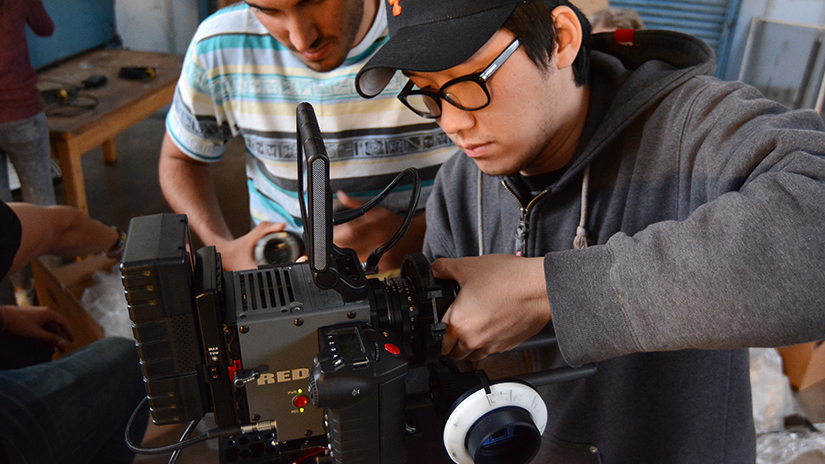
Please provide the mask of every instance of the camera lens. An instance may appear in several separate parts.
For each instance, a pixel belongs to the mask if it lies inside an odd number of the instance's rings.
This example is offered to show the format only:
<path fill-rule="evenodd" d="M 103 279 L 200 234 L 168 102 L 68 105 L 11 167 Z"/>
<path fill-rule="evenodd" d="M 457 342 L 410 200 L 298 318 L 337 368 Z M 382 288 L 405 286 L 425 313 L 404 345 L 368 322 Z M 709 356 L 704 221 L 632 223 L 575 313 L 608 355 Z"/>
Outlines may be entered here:
<path fill-rule="evenodd" d="M 528 411 L 519 407 L 512 406 L 496 409 L 478 419 L 468 432 L 466 438 L 466 447 L 475 464 L 494 464 L 525 463 L 530 462 L 537 453 L 541 443 L 540 433 L 536 427 Z"/>
<path fill-rule="evenodd" d="M 280 264 L 294 262 L 304 254 L 304 247 L 302 239 L 295 233 L 288 231 L 282 231 L 269 234 L 260 239 L 256 245 L 254 254 L 256 263 L 259 265 Z"/>
<path fill-rule="evenodd" d="M 440 357 L 443 330 L 440 326 L 439 321 L 458 293 L 458 285 L 454 281 L 434 279 L 429 263 L 421 254 L 407 256 L 403 263 L 400 276 L 383 280 L 370 279 L 374 296 L 372 312 L 373 322 L 382 329 L 401 334 L 405 342 L 409 342 L 412 349 L 411 362 L 418 365 L 434 362 Z"/>

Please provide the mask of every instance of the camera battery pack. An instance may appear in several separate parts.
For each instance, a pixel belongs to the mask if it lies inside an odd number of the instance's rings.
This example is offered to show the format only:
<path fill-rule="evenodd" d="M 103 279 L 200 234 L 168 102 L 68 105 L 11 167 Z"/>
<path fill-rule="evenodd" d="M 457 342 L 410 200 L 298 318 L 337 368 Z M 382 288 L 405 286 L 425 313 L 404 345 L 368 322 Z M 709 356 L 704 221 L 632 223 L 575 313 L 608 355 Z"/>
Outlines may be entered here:
<path fill-rule="evenodd" d="M 134 218 L 130 223 L 128 240 L 124 251 L 121 270 L 129 311 L 140 356 L 145 384 L 154 421 L 158 425 L 170 424 L 201 419 L 205 413 L 205 399 L 201 392 L 198 368 L 201 357 L 192 300 L 192 265 L 187 250 L 188 228 L 185 216 L 161 214 Z"/>

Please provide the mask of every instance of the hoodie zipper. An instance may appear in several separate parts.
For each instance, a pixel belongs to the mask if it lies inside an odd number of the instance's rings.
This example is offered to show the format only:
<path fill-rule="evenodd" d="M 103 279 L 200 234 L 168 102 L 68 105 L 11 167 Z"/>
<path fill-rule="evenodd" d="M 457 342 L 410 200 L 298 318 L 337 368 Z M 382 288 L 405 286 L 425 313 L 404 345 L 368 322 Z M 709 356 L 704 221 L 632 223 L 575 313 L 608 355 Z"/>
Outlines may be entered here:
<path fill-rule="evenodd" d="M 507 184 L 504 180 L 500 180 L 502 185 L 514 198 L 519 205 L 520 213 L 515 240 L 516 256 L 526 256 L 526 246 L 529 233 L 529 215 L 532 207 L 538 199 L 549 193 L 549 190 L 545 190 L 537 195 L 528 203 L 525 208 L 519 198 Z"/>

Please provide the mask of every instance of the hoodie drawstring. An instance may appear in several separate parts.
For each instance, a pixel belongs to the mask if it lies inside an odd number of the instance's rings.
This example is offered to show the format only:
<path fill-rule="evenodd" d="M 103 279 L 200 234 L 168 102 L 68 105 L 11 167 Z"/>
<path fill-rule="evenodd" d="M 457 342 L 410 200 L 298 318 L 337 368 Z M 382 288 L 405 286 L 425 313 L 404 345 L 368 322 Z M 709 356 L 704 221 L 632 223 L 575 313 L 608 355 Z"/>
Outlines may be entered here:
<path fill-rule="evenodd" d="M 589 183 L 589 179 L 590 165 L 587 165 L 584 170 L 583 175 L 582 186 L 581 201 L 580 220 L 577 228 L 576 235 L 573 242 L 574 249 L 583 249 L 587 248 L 587 232 L 584 226 L 586 221 L 587 213 L 587 199 Z"/>
<path fill-rule="evenodd" d="M 477 219 L 478 241 L 478 256 L 484 256 L 484 244 L 483 221 L 483 172 L 478 168 L 477 175 Z"/>
<path fill-rule="evenodd" d="M 587 165 L 583 172 L 580 213 L 580 219 L 576 231 L 576 235 L 573 241 L 573 245 L 574 249 L 583 249 L 587 248 L 587 231 L 585 227 L 587 215 L 590 165 Z M 483 217 L 483 171 L 477 170 L 477 224 L 478 246 L 478 256 L 484 256 L 484 240 Z M 506 189 L 506 184 L 502 183 Z"/>

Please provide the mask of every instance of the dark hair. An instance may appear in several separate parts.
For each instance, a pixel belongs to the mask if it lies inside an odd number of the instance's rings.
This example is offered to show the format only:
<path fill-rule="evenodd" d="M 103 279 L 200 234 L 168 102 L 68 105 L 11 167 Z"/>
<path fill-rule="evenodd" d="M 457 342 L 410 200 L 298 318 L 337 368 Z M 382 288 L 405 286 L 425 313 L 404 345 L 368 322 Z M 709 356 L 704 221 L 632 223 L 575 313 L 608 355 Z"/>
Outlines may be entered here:
<path fill-rule="evenodd" d="M 519 5 L 502 27 L 509 31 L 519 38 L 524 50 L 532 62 L 542 69 L 547 70 L 550 64 L 551 56 L 556 45 L 556 29 L 552 14 L 552 10 L 557 6 L 568 6 L 576 13 L 582 28 L 582 44 L 572 66 L 576 85 L 581 86 L 587 84 L 589 79 L 590 55 L 591 51 L 590 46 L 591 25 L 582 12 L 566 0 L 547 0 Z"/>

